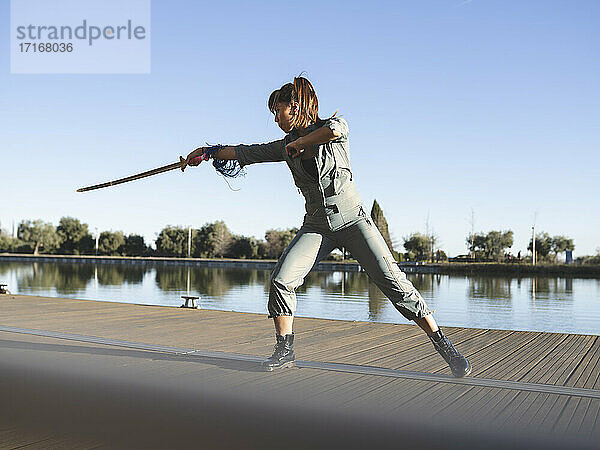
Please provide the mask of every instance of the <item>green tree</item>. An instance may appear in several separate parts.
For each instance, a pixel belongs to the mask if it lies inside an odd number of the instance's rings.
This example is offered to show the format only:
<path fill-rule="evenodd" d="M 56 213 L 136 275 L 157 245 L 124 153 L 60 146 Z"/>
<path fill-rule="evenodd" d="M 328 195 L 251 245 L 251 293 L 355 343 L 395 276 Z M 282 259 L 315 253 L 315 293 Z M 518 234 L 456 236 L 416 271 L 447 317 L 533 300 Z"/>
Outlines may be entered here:
<path fill-rule="evenodd" d="M 445 261 L 449 260 L 447 255 L 443 250 L 439 249 L 437 249 L 434 255 L 435 259 L 436 262 Z"/>
<path fill-rule="evenodd" d="M 212 228 L 209 234 L 209 246 L 211 249 L 214 257 L 223 257 L 229 252 L 229 248 L 232 242 L 233 238 L 231 233 L 223 221 L 218 221 L 212 224 Z"/>
<path fill-rule="evenodd" d="M 510 231 L 491 231 L 487 234 L 486 239 L 486 243 L 487 257 L 496 261 L 500 261 L 504 259 L 504 253 L 505 249 L 512 247 L 513 243 L 513 232 L 509 230 Z"/>
<path fill-rule="evenodd" d="M 28 221 L 23 221 L 18 225 L 17 237 L 32 249 L 34 254 L 38 254 L 42 250 L 46 253 L 51 253 L 59 247 L 60 239 L 55 228 L 51 223 L 47 223 L 40 220 Z"/>
<path fill-rule="evenodd" d="M 540 233 L 536 233 L 535 240 L 535 250 L 537 255 L 540 260 L 549 260 L 548 256 L 552 250 L 553 244 L 553 240 L 551 236 L 546 232 L 542 232 Z M 530 239 L 528 247 L 528 250 L 533 251 L 533 239 Z"/>
<path fill-rule="evenodd" d="M 553 236 L 552 241 L 552 251 L 554 254 L 554 261 L 556 261 L 558 257 L 558 254 L 562 253 L 569 250 L 574 250 L 575 247 L 573 239 L 567 237 L 562 235 L 556 235 L 558 236 Z"/>
<path fill-rule="evenodd" d="M 549 262 L 557 262 L 558 254 L 569 250 L 574 250 L 575 247 L 573 239 L 568 238 L 562 235 L 551 236 L 546 232 L 539 233 L 536 233 L 535 242 L 535 249 L 539 260 Z M 533 251 L 532 239 L 529 240 L 528 250 Z"/>
<path fill-rule="evenodd" d="M 122 255 L 123 250 L 125 243 L 125 239 L 124 235 L 122 231 L 113 232 L 105 231 L 100 233 L 99 240 L 99 246 L 98 251 L 100 255 L 109 255 L 111 256 Z"/>
<path fill-rule="evenodd" d="M 167 226 L 161 230 L 155 242 L 157 254 L 163 256 L 185 257 L 187 254 L 187 233 L 182 227 L 174 226 Z"/>
<path fill-rule="evenodd" d="M 207 223 L 194 234 L 193 245 L 194 243 L 194 256 L 208 258 L 223 257 L 229 255 L 231 245 L 233 241 L 233 236 L 223 221 L 217 221 L 213 223 Z"/>
<path fill-rule="evenodd" d="M 431 241 L 429 237 L 423 234 L 417 232 L 403 238 L 404 242 L 404 247 L 407 252 L 405 256 L 408 260 L 412 260 L 423 261 L 428 259 L 430 254 L 431 245 Z"/>
<path fill-rule="evenodd" d="M 476 233 L 468 235 L 466 241 L 467 241 L 467 245 L 470 251 L 473 252 L 475 259 L 480 259 L 485 258 L 486 251 L 487 241 L 486 239 L 487 235 L 483 233 Z"/>
<path fill-rule="evenodd" d="M 147 252 L 147 247 L 144 240 L 143 236 L 133 234 L 129 234 L 125 239 L 125 242 L 123 250 L 124 254 L 128 256 L 144 256 Z"/>
<path fill-rule="evenodd" d="M 291 242 L 299 230 L 295 228 L 284 230 L 272 229 L 266 231 L 265 236 L 266 246 L 264 258 L 277 259 L 282 254 L 285 249 Z"/>
<path fill-rule="evenodd" d="M 259 260 L 260 259 L 269 259 L 269 245 L 266 241 L 261 239 L 257 241 L 258 250 L 257 251 Z"/>
<path fill-rule="evenodd" d="M 486 234 L 482 233 L 477 233 L 467 236 L 466 241 L 470 251 L 474 252 L 476 259 L 480 259 L 482 258 L 490 260 L 501 261 L 504 257 L 505 249 L 512 247 L 513 243 L 513 232 L 509 230 L 507 231 L 491 231 Z"/>
<path fill-rule="evenodd" d="M 586 265 L 600 265 L 600 249 L 598 249 L 596 255 L 591 256 L 586 256 L 578 258 L 577 258 L 580 263 Z"/>
<path fill-rule="evenodd" d="M 394 253 L 392 241 L 388 227 L 388 223 L 384 216 L 383 211 L 375 199 L 370 214 L 373 221 L 379 230 L 390 251 Z"/>
<path fill-rule="evenodd" d="M 228 256 L 235 258 L 246 258 L 250 259 L 258 257 L 258 249 L 259 249 L 257 241 L 252 237 L 238 236 L 234 236 L 231 243 Z"/>
<path fill-rule="evenodd" d="M 23 242 L 18 239 L 11 236 L 7 234 L 0 230 L 0 253 L 7 252 L 13 252 L 18 251 L 19 247 L 23 246 Z"/>
<path fill-rule="evenodd" d="M 71 217 L 63 217 L 60 220 L 56 230 L 61 242 L 59 249 L 59 253 L 64 254 L 81 254 L 88 253 L 91 249 L 91 245 L 93 238 L 89 232 L 87 223 L 82 224 L 78 219 Z"/>

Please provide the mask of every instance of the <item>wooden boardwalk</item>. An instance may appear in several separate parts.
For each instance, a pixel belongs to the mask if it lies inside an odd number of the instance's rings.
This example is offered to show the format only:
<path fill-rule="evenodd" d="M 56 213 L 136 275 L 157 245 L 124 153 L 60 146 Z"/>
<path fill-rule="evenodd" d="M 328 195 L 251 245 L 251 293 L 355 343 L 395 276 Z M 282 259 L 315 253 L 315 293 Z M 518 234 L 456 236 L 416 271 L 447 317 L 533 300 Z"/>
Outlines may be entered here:
<path fill-rule="evenodd" d="M 194 365 L 189 366 L 195 354 L 181 355 L 159 362 L 171 378 L 200 379 L 204 386 L 220 386 L 231 392 L 241 392 L 246 388 L 258 396 L 275 392 L 284 393 L 294 406 L 309 408 L 314 402 L 348 412 L 360 411 L 389 419 L 395 417 L 417 417 L 421 423 L 463 423 L 466 428 L 517 436 L 525 447 L 532 447 L 521 440 L 523 436 L 545 436 L 558 446 L 562 439 L 570 439 L 572 445 L 593 448 L 600 440 L 600 340 L 598 336 L 585 335 L 444 327 L 445 332 L 460 351 L 468 357 L 473 367 L 471 376 L 454 383 L 447 366 L 418 327 L 410 325 L 295 318 L 296 357 L 307 365 L 274 373 L 259 372 L 249 356 L 241 366 L 211 363 L 210 352 L 240 355 L 267 356 L 271 352 L 274 339 L 272 321 L 264 315 L 207 310 L 197 310 L 53 298 L 8 295 L 0 297 L 0 326 L 56 332 L 199 351 Z M 50 341 L 58 349 L 68 341 L 47 337 L 25 338 L 22 333 L 0 331 L 0 346 L 29 348 Z M 0 448 L 15 447 L 28 440 L 10 427 L 0 431 Z M 138 361 L 136 367 L 151 372 L 156 369 L 147 362 Z M 121 350 L 118 356 L 136 355 L 141 349 Z M 84 439 L 73 443 L 74 447 L 94 447 Z M 514 382 L 505 388 L 492 384 L 498 380 Z M 369 368 L 390 369 L 382 374 L 369 373 Z M 420 378 L 420 374 L 434 374 L 433 379 Z M 25 339 L 29 344 L 14 344 L 19 339 Z M 549 387 L 562 387 L 555 392 Z"/>

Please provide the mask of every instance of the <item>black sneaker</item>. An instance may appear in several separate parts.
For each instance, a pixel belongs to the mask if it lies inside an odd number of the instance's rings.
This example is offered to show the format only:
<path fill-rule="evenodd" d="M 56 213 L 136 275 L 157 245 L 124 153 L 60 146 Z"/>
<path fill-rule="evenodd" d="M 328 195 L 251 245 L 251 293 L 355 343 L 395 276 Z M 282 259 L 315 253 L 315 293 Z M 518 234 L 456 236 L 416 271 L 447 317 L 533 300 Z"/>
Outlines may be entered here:
<path fill-rule="evenodd" d="M 450 367 L 453 375 L 459 378 L 471 374 L 471 367 L 467 359 L 463 355 L 458 352 L 441 330 L 439 330 L 433 335 L 429 337 L 438 353 L 443 357 Z"/>
<path fill-rule="evenodd" d="M 261 363 L 262 368 L 266 371 L 272 371 L 275 369 L 294 366 L 295 356 L 293 349 L 294 333 L 283 336 L 276 335 L 277 342 L 274 348 L 274 354 Z"/>

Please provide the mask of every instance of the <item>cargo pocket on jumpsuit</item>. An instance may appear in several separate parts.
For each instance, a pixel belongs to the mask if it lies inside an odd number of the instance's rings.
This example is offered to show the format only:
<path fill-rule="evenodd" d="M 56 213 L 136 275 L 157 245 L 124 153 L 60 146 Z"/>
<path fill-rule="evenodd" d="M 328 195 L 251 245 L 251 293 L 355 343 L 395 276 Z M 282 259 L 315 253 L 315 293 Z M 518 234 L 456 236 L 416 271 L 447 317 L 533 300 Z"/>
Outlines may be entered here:
<path fill-rule="evenodd" d="M 331 231 L 337 231 L 344 227 L 345 223 L 344 216 L 335 203 L 334 205 L 330 205 L 326 206 L 327 213 L 330 227 Z"/>
<path fill-rule="evenodd" d="M 333 177 L 332 175 L 331 182 L 333 183 L 333 187 L 335 195 L 339 195 L 345 193 L 345 187 L 351 178 L 350 172 L 346 169 L 340 168 L 336 168 L 335 172 Z"/>
<path fill-rule="evenodd" d="M 435 312 L 435 310 L 430 310 L 423 298 L 417 289 L 407 278 L 405 273 L 400 270 L 396 263 L 391 257 L 386 255 L 383 258 L 394 279 L 398 284 L 403 295 L 403 299 L 410 299 L 414 300 L 416 306 L 418 306 L 418 310 L 423 311 L 420 316 L 415 313 L 419 317 L 424 317 Z M 409 288 L 409 285 L 413 290 L 405 290 L 405 288 Z"/>

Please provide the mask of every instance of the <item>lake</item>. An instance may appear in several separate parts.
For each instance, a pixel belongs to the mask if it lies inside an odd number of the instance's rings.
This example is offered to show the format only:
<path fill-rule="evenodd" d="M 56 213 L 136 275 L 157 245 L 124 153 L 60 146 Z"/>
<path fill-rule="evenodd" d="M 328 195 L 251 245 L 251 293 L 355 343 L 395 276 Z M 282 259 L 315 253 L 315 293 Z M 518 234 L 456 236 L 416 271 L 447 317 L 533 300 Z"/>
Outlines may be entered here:
<path fill-rule="evenodd" d="M 12 293 L 17 294 L 72 298 L 177 307 L 182 304 L 181 295 L 188 293 L 202 297 L 199 302 L 202 308 L 266 314 L 268 293 L 269 270 L 194 267 L 156 263 L 116 264 L 0 261 L 0 283 L 6 283 Z M 465 327 L 592 334 L 600 335 L 600 279 L 548 277 L 529 277 L 517 278 L 497 275 L 461 276 L 434 274 L 407 274 L 409 278 L 422 294 L 440 325 Z M 298 316 L 307 317 L 394 323 L 408 323 L 363 272 L 311 272 L 298 290 Z"/>

